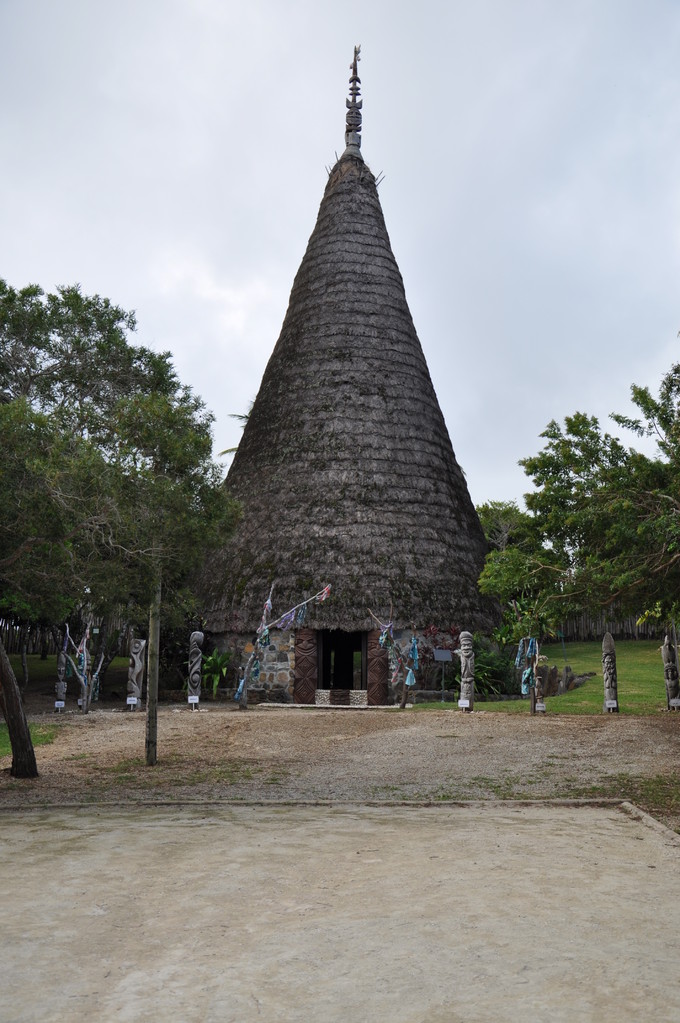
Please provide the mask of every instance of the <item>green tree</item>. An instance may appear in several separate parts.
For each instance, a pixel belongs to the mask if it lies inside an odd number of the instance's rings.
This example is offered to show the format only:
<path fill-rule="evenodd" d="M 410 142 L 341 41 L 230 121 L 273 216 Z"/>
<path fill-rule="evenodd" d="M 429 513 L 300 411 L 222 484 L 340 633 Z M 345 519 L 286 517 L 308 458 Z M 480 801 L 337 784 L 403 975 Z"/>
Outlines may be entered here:
<path fill-rule="evenodd" d="M 477 510 L 490 548 L 480 579 L 480 590 L 498 597 L 504 610 L 503 621 L 494 638 L 502 644 L 515 642 L 523 636 L 550 633 L 562 614 L 560 594 L 557 583 L 561 568 L 553 551 L 547 546 L 536 516 L 519 509 L 516 503 L 495 501 L 479 506 Z"/>
<path fill-rule="evenodd" d="M 510 545 L 489 555 L 479 585 L 505 599 L 512 591 L 535 585 L 535 595 L 545 608 L 559 609 L 561 619 L 578 610 L 614 605 L 620 612 L 652 615 L 665 622 L 677 614 L 680 575 L 680 364 L 675 364 L 663 378 L 657 397 L 647 388 L 632 386 L 632 399 L 640 413 L 639 419 L 614 414 L 612 418 L 618 425 L 657 442 L 653 455 L 626 446 L 617 438 L 602 430 L 597 419 L 579 412 L 566 418 L 563 427 L 552 421 L 542 436 L 547 441 L 541 452 L 520 462 L 535 486 L 525 497 L 528 513 L 533 517 L 535 545 L 533 551 Z"/>
<path fill-rule="evenodd" d="M 155 353 L 129 342 L 135 318 L 99 296 L 84 297 L 78 288 L 62 288 L 50 296 L 34 285 L 18 291 L 0 281 L 0 438 L 5 456 L 0 471 L 4 500 L 0 508 L 0 609 L 9 615 L 60 622 L 86 599 L 92 614 L 122 607 L 134 618 L 151 609 L 152 624 L 150 678 L 157 658 L 161 586 L 164 613 L 187 607 L 191 572 L 232 525 L 236 512 L 222 487 L 221 471 L 211 458 L 212 417 L 200 399 L 178 381 L 168 353 Z M 3 691 L 13 685 L 3 661 L 0 667 Z M 13 771 L 20 758 L 13 741 Z"/>

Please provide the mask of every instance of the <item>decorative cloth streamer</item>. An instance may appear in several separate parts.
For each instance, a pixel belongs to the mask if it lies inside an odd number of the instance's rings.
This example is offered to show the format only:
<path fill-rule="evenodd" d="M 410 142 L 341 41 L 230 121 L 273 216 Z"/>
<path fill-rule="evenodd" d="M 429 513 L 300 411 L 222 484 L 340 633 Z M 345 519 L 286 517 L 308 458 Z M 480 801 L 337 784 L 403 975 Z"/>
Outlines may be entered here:
<path fill-rule="evenodd" d="M 521 686 L 521 692 L 523 696 L 529 695 L 529 690 L 535 687 L 535 679 L 533 669 L 529 667 L 524 670 L 522 675 Z"/>
<path fill-rule="evenodd" d="M 526 656 L 528 661 L 529 660 L 536 656 L 537 650 L 536 640 L 534 638 L 530 638 L 527 652 Z"/>
<path fill-rule="evenodd" d="M 391 622 L 384 625 L 381 624 L 381 634 L 379 640 L 380 645 L 390 647 L 393 643 L 393 623 Z"/>
<path fill-rule="evenodd" d="M 415 676 L 413 670 L 414 669 L 409 669 L 406 676 L 405 681 L 405 685 L 409 687 L 415 686 L 416 682 Z"/>
<path fill-rule="evenodd" d="M 258 643 L 263 648 L 268 645 L 269 641 L 269 630 L 267 626 L 263 627 L 265 628 L 260 627 L 262 631 L 258 630 L 259 634 Z"/>
<path fill-rule="evenodd" d="M 415 636 L 413 636 L 409 653 L 409 656 L 413 662 L 413 669 L 417 671 L 419 666 L 418 659 L 418 647 L 417 640 Z M 407 684 L 414 684 L 416 683 L 409 683 L 407 680 Z"/>
<path fill-rule="evenodd" d="M 515 663 L 516 668 L 521 668 L 525 657 L 525 641 L 523 637 L 519 643 Z"/>
<path fill-rule="evenodd" d="M 293 625 L 295 620 L 295 610 L 289 610 L 286 614 L 282 616 L 276 624 L 279 629 L 286 630 L 290 629 Z"/>
<path fill-rule="evenodd" d="M 296 605 L 275 621 L 271 622 L 273 583 L 268 598 L 264 605 L 262 617 L 257 633 L 257 643 L 247 662 L 234 697 L 237 702 L 243 701 L 243 706 L 247 706 L 247 692 L 249 680 L 257 681 L 260 674 L 260 663 L 257 656 L 259 648 L 264 648 L 270 640 L 270 629 L 276 627 L 286 630 L 291 628 L 296 622 L 301 625 L 305 617 L 307 605 L 314 601 L 323 602 L 331 593 L 331 584 L 308 599 Z"/>

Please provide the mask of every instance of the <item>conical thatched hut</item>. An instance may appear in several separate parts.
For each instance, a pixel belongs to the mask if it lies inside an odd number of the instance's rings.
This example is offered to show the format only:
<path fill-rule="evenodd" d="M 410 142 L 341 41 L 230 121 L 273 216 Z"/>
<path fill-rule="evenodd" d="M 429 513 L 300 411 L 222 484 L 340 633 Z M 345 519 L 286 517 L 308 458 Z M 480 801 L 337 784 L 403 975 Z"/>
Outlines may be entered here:
<path fill-rule="evenodd" d="M 220 646 L 235 646 L 239 660 L 256 630 L 272 583 L 275 616 L 331 583 L 332 599 L 309 606 L 305 625 L 284 633 L 273 632 L 262 678 L 267 684 L 286 688 L 300 702 L 314 702 L 315 690 L 367 690 L 368 703 L 386 701 L 387 669 L 373 614 L 399 629 L 419 631 L 431 626 L 489 630 L 496 621 L 496 610 L 478 593 L 477 582 L 486 550 L 483 533 L 454 454 L 406 300 L 403 282 L 390 245 L 374 177 L 360 154 L 361 107 L 356 51 L 350 80 L 345 151 L 330 172 L 316 224 L 292 289 L 285 319 L 227 478 L 227 486 L 243 505 L 243 519 L 222 557 L 207 567 L 204 584 L 206 628 Z"/>

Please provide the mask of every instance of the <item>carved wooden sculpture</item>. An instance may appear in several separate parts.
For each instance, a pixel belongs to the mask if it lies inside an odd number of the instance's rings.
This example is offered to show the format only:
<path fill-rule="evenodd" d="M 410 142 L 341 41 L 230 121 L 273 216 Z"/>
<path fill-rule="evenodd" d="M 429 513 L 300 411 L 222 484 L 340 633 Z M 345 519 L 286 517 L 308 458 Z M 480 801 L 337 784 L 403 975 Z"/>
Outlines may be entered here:
<path fill-rule="evenodd" d="M 603 638 L 602 649 L 602 658 L 604 689 L 604 711 L 610 713 L 618 713 L 617 674 L 615 644 L 611 635 L 608 631 Z"/>
<path fill-rule="evenodd" d="M 470 632 L 465 631 L 460 633 L 460 648 L 454 652 L 460 658 L 461 668 L 461 684 L 460 699 L 468 701 L 468 706 L 461 708 L 465 711 L 469 712 L 473 710 L 474 706 L 474 665 L 473 638 Z"/>
<path fill-rule="evenodd" d="M 65 676 L 67 660 L 66 654 L 64 650 L 60 650 L 57 657 L 57 681 L 55 687 L 56 699 L 59 701 L 65 701 L 66 697 L 67 685 Z"/>
<path fill-rule="evenodd" d="M 202 677 L 201 673 L 202 659 L 202 647 L 204 640 L 204 633 L 199 631 L 193 631 L 190 637 L 189 662 L 188 695 L 200 697 Z"/>
<path fill-rule="evenodd" d="M 676 649 L 667 633 L 661 650 L 664 667 L 664 673 L 667 697 L 667 705 L 669 709 L 676 709 L 671 707 L 671 700 L 679 699 L 680 693 L 680 684 L 677 665 Z"/>
<path fill-rule="evenodd" d="M 130 650 L 130 657 L 127 688 L 128 696 L 136 697 L 141 702 L 143 680 L 144 676 L 144 659 L 146 644 L 146 640 L 139 639 L 135 639 L 131 641 Z M 136 710 L 136 704 L 131 705 Z"/>

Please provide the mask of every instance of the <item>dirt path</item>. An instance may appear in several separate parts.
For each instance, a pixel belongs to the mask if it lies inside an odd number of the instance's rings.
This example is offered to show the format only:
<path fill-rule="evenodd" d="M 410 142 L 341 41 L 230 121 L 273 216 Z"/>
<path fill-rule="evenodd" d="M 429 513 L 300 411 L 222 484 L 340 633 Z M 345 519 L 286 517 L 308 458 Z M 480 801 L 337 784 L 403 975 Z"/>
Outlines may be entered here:
<path fill-rule="evenodd" d="M 512 798 L 533 799 L 609 796 L 628 798 L 658 812 L 653 792 L 660 788 L 673 792 L 680 755 L 680 716 L 529 717 L 479 711 L 469 716 L 457 712 L 339 711 L 288 709 L 256 709 L 243 713 L 213 706 L 194 713 L 183 707 L 162 707 L 159 716 L 159 764 L 151 769 L 144 765 L 144 715 L 100 709 L 86 716 L 46 714 L 35 719 L 58 728 L 55 742 L 37 749 L 40 778 L 33 782 L 19 782 L 8 778 L 9 757 L 0 765 L 0 806 L 25 806 L 103 801 L 160 802 L 177 800 L 390 802 Z M 680 827 L 680 806 L 670 798 L 664 816 L 667 823 Z"/>

